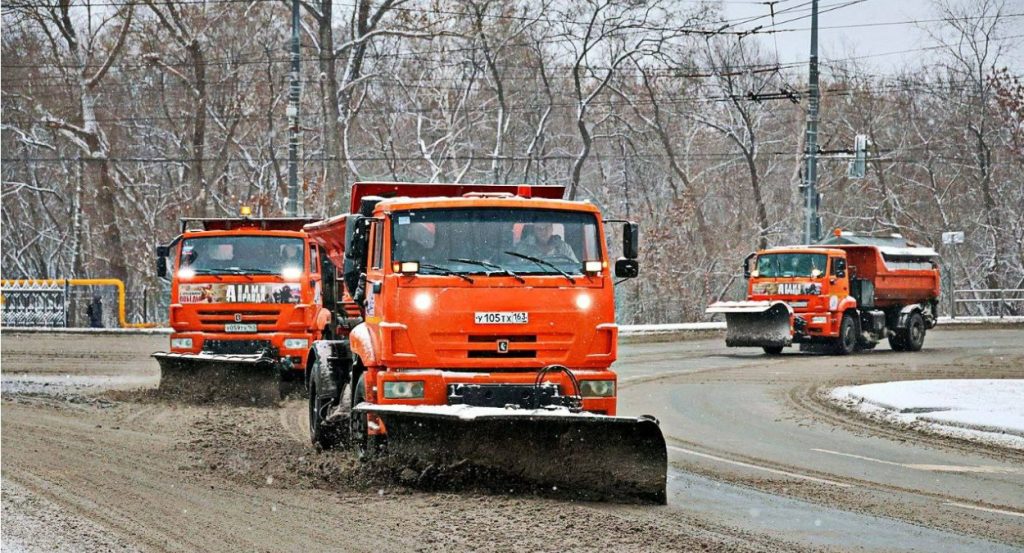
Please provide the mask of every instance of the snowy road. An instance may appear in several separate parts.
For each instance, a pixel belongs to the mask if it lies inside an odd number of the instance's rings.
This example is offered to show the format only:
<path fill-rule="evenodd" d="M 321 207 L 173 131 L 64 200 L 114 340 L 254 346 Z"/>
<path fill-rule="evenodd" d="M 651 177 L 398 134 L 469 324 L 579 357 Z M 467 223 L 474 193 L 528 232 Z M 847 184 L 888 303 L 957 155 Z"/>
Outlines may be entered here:
<path fill-rule="evenodd" d="M 820 393 L 842 384 L 925 378 L 1021 378 L 1024 374 L 1024 329 L 953 330 L 931 332 L 922 353 L 894 353 L 885 348 L 845 358 L 792 354 L 771 358 L 750 350 L 724 348 L 720 340 L 623 346 L 619 366 L 623 414 L 652 413 L 660 419 L 668 440 L 671 464 L 679 471 L 678 481 L 687 483 L 673 497 L 680 508 L 695 510 L 739 526 L 816 545 L 858 547 L 868 550 L 999 551 L 991 540 L 1024 547 L 1024 455 L 893 428 L 836 411 Z M 715 494 L 694 473 L 724 487 Z"/>
<path fill-rule="evenodd" d="M 621 414 L 652 413 L 660 418 L 670 446 L 670 505 L 666 508 L 568 502 L 477 493 L 430 493 L 361 479 L 348 453 L 315 454 L 306 441 L 303 401 L 294 399 L 280 409 L 185 407 L 114 394 L 96 401 L 95 390 L 156 384 L 156 368 L 146 355 L 164 345 L 165 336 L 3 336 L 3 509 L 5 550 L 340 550 L 381 552 L 418 550 L 801 551 L 1024 551 L 1024 455 L 884 426 L 837 410 L 818 394 L 836 386 L 904 379 L 1024 377 L 1024 328 L 942 329 L 930 334 L 923 353 L 898 355 L 885 349 L 846 358 L 789 355 L 771 358 L 742 350 L 726 350 L 719 339 L 621 346 Z"/>

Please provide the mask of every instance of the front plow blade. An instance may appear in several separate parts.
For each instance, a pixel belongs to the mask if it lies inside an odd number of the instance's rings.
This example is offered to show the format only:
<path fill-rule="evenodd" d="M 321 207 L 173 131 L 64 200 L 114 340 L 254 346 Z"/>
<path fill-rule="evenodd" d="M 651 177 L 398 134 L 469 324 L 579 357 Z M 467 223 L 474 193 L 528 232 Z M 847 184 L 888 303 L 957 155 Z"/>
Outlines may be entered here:
<path fill-rule="evenodd" d="M 272 357 L 264 355 L 233 355 L 165 353 L 159 352 L 152 355 L 160 364 L 161 376 L 158 391 L 162 396 L 194 403 L 220 402 L 250 405 L 271 405 L 280 400 L 281 370 L 278 362 Z"/>
<path fill-rule="evenodd" d="M 665 441 L 657 422 L 651 417 L 633 418 L 571 413 L 566 410 L 528 410 L 459 406 L 387 406 L 363 404 L 355 410 L 374 413 L 383 421 L 387 434 L 387 455 L 415 465 L 472 467 L 501 482 L 518 482 L 584 499 L 637 501 L 660 504 L 666 504 L 667 453 Z"/>
<path fill-rule="evenodd" d="M 785 302 L 753 301 L 743 302 L 717 302 L 707 308 L 706 313 L 724 313 L 726 317 L 727 332 L 726 337 L 726 345 L 730 347 L 784 347 L 792 344 L 792 310 Z"/>

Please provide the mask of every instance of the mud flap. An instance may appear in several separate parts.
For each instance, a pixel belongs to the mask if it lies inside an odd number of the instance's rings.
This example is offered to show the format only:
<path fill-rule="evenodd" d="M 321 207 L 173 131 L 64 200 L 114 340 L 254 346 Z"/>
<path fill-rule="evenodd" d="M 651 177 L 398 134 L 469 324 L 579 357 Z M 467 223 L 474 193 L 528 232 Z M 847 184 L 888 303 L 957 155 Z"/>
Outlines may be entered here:
<path fill-rule="evenodd" d="M 587 500 L 636 501 L 659 504 L 666 504 L 667 451 L 664 438 L 657 422 L 651 417 L 629 418 L 570 412 L 566 409 L 536 410 L 459 406 L 383 406 L 363 403 L 354 409 L 375 414 L 383 421 L 387 436 L 386 456 L 418 466 L 470 466 L 500 481 L 522 483 Z"/>
<path fill-rule="evenodd" d="M 161 396 L 193 403 L 220 402 L 250 405 L 273 405 L 281 399 L 281 365 L 273 356 L 259 354 L 247 355 L 197 354 L 186 354 L 158 352 L 151 355 L 159 362 L 161 373 L 160 382 L 158 390 Z"/>
<path fill-rule="evenodd" d="M 726 345 L 730 347 L 784 347 L 792 344 L 792 310 L 786 303 L 779 301 L 747 301 L 743 302 L 718 302 L 708 307 L 706 312 L 710 314 L 724 313 L 726 317 Z"/>

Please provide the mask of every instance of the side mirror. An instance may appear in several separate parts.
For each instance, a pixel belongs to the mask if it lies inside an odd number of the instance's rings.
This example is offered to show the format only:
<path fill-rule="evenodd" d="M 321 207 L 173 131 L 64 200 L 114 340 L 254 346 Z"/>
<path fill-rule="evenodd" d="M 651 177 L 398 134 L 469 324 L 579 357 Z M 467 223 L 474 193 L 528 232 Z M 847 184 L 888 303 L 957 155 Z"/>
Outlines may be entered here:
<path fill-rule="evenodd" d="M 751 264 L 752 259 L 756 258 L 756 253 L 751 253 L 744 259 L 742 268 L 743 274 L 745 279 L 749 279 L 752 273 Z"/>
<path fill-rule="evenodd" d="M 846 277 L 847 261 L 841 258 L 837 258 L 833 260 L 833 273 L 836 277 L 841 278 Z"/>
<path fill-rule="evenodd" d="M 365 273 L 361 273 L 358 277 L 357 283 L 353 292 L 350 294 L 355 302 L 361 306 L 366 298 L 366 289 L 367 277 Z"/>
<path fill-rule="evenodd" d="M 364 262 L 366 258 L 368 246 L 369 228 L 369 220 L 359 215 L 350 216 L 346 229 L 346 240 L 345 257 L 358 263 Z"/>
<path fill-rule="evenodd" d="M 615 276 L 618 278 L 634 278 L 638 276 L 639 272 L 639 263 L 634 259 L 619 258 L 615 264 Z"/>
<path fill-rule="evenodd" d="M 625 222 L 623 229 L 623 255 L 626 259 L 633 260 L 637 259 L 639 255 L 639 235 L 638 224 L 634 222 Z"/>
<path fill-rule="evenodd" d="M 169 256 L 170 250 L 169 246 L 159 245 L 156 248 L 156 273 L 159 278 L 167 278 L 167 257 Z"/>

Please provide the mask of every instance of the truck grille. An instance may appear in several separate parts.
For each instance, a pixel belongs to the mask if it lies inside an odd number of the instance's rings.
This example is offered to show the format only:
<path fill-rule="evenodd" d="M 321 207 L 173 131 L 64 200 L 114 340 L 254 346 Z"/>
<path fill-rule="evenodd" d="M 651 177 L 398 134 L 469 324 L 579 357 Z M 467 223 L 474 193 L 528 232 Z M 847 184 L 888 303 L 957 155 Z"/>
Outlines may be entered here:
<path fill-rule="evenodd" d="M 271 343 L 267 340 L 204 340 L 202 347 L 203 352 L 219 354 L 254 354 L 271 349 Z"/>
<path fill-rule="evenodd" d="M 471 344 L 489 344 L 492 346 L 488 349 L 469 349 L 467 352 L 467 358 L 484 358 L 488 359 L 499 358 L 535 358 L 537 355 L 537 351 L 533 349 L 529 350 L 521 349 L 510 349 L 504 353 L 497 350 L 498 342 L 504 340 L 510 344 L 523 343 L 537 343 L 537 335 L 511 335 L 489 334 L 468 335 L 468 342 Z"/>
<path fill-rule="evenodd" d="M 469 335 L 467 340 L 471 343 L 497 343 L 498 340 L 506 340 L 511 343 L 537 343 L 537 335 L 510 335 L 488 334 L 476 334 L 474 335 Z"/>
<path fill-rule="evenodd" d="M 457 334 L 453 333 L 431 333 L 431 344 L 441 360 L 451 359 L 453 361 L 470 359 L 511 360 L 533 359 L 542 357 L 556 363 L 567 354 L 572 344 L 573 335 L 568 333 L 519 334 L 503 333 Z M 502 351 L 506 344 L 508 350 Z"/>
<path fill-rule="evenodd" d="M 225 324 L 240 322 L 241 323 L 255 323 L 259 325 L 275 325 L 279 320 L 281 313 L 279 309 L 274 308 L 257 310 L 253 309 L 242 310 L 227 308 L 219 308 L 215 309 L 198 309 L 196 312 L 199 318 L 200 324 L 221 327 Z M 241 315 L 241 321 L 236 321 L 236 315 Z"/>
<path fill-rule="evenodd" d="M 558 386 L 548 383 L 540 386 L 512 384 L 496 384 L 492 385 L 470 384 L 452 384 L 448 386 L 448 403 L 452 405 L 464 405 L 484 407 L 503 407 L 507 405 L 516 405 L 523 408 L 541 407 L 551 405 L 574 406 L 575 398 L 561 395 Z"/>
<path fill-rule="evenodd" d="M 537 354 L 536 350 L 512 350 L 504 353 L 496 351 L 484 350 L 470 350 L 466 353 L 468 358 L 535 358 Z"/>

